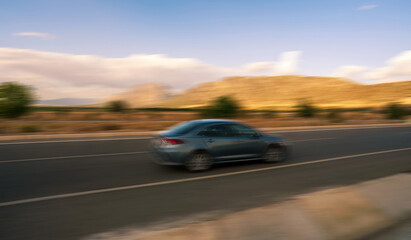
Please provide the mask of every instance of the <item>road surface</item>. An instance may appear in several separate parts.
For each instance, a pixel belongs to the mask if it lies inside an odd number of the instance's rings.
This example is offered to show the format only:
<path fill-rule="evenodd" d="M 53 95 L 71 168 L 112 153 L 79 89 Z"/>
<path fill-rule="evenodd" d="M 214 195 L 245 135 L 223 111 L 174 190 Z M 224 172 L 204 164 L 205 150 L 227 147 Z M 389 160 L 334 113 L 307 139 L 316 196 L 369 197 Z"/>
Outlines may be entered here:
<path fill-rule="evenodd" d="M 279 133 L 293 144 L 293 156 L 288 162 L 274 164 L 265 164 L 258 161 L 219 165 L 204 173 L 190 173 L 178 168 L 159 166 L 152 163 L 148 150 L 148 137 L 127 137 L 105 138 L 4 141 L 0 143 L 0 239 L 82 239 L 101 232 L 135 229 L 178 223 L 213 217 L 236 211 L 280 201 L 291 198 L 295 195 L 327 188 L 347 185 L 411 170 L 411 126 L 394 126 L 392 127 L 335 129 L 283 131 Z"/>

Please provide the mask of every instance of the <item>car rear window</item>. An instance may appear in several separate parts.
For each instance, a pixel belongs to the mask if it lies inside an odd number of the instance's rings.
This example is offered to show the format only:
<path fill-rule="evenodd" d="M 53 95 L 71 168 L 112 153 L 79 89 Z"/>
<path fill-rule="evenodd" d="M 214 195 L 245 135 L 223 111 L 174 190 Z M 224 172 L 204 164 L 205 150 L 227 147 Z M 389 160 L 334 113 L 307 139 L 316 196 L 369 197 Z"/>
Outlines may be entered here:
<path fill-rule="evenodd" d="M 196 128 L 201 124 L 197 122 L 189 122 L 185 123 L 179 124 L 169 130 L 168 133 L 175 135 L 182 135 L 190 132 Z"/>

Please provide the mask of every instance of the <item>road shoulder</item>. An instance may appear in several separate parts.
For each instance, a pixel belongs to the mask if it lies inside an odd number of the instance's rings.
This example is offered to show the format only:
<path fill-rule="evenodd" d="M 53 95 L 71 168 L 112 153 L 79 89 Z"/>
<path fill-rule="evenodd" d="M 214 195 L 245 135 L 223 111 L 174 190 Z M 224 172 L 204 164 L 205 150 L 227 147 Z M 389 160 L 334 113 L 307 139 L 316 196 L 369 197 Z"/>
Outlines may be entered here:
<path fill-rule="evenodd" d="M 109 132 L 87 133 L 63 134 L 39 134 L 17 135 L 6 135 L 0 136 L 0 142 L 6 141 L 29 140 L 44 140 L 51 139 L 55 140 L 64 139 L 80 139 L 95 138 L 136 137 L 146 137 L 154 135 L 161 131 L 136 131 L 134 132 Z M 294 132 L 315 131 L 338 130 L 360 129 L 379 128 L 400 127 L 404 127 L 411 126 L 411 123 L 401 123 L 399 124 L 379 124 L 357 125 L 336 125 L 314 126 L 290 127 L 266 128 L 259 129 L 262 131 L 271 132 Z"/>
<path fill-rule="evenodd" d="M 409 218 L 411 213 L 411 192 L 403 191 L 411 184 L 411 174 L 404 173 L 353 185 L 304 194 L 283 202 L 230 214 L 219 218 L 170 229 L 155 231 L 122 232 L 121 239 L 145 240 L 164 239 L 170 240 L 177 239 L 181 240 L 188 239 L 208 240 L 227 239 L 302 239 L 324 240 L 329 239 L 356 239 L 369 237 L 382 230 L 396 225 Z M 96 239 L 105 240 L 104 236 L 116 237 L 116 232 L 91 235 L 89 239 Z"/>

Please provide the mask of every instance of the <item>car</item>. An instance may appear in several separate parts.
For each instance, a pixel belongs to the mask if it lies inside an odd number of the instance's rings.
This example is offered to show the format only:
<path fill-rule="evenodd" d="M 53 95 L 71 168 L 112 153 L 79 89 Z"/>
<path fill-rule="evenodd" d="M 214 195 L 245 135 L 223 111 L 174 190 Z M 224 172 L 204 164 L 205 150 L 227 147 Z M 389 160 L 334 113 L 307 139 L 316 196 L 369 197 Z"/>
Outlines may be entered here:
<path fill-rule="evenodd" d="M 155 136 L 152 140 L 152 152 L 156 163 L 163 165 L 183 165 L 187 170 L 195 172 L 208 170 L 214 164 L 238 161 L 255 160 L 259 159 L 265 162 L 280 162 L 286 160 L 290 147 L 286 144 L 281 136 L 263 134 L 259 131 L 249 126 L 239 122 L 230 120 L 220 120 L 196 120 L 182 123 L 174 127 Z"/>

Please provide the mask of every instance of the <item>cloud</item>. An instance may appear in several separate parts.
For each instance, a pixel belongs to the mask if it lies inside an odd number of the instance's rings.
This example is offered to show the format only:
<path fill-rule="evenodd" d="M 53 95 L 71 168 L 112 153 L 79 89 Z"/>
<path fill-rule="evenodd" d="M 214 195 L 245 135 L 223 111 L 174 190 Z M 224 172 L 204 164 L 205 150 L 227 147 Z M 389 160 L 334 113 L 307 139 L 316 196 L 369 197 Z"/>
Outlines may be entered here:
<path fill-rule="evenodd" d="M 411 50 L 407 50 L 397 55 L 390 59 L 386 62 L 386 66 L 379 68 L 373 70 L 365 74 L 365 79 L 376 80 L 379 82 L 389 82 L 403 80 L 411 80 Z"/>
<path fill-rule="evenodd" d="M 347 66 L 342 66 L 337 69 L 333 75 L 336 76 L 349 79 L 358 79 L 360 78 L 360 74 L 367 70 L 368 68 L 368 67 L 356 65 L 345 65 Z"/>
<path fill-rule="evenodd" d="M 35 37 L 47 40 L 55 39 L 56 38 L 55 35 L 49 34 L 50 33 L 33 32 L 18 32 L 20 33 L 16 33 L 12 34 L 15 36 L 26 37 Z"/>
<path fill-rule="evenodd" d="M 254 75 L 281 75 L 294 74 L 298 72 L 298 65 L 302 52 L 298 51 L 290 51 L 282 53 L 278 62 L 256 62 L 244 65 L 244 73 L 245 75 L 249 74 Z"/>
<path fill-rule="evenodd" d="M 393 82 L 407 80 L 411 80 L 411 50 L 407 50 L 402 52 L 391 58 L 387 61 L 385 66 L 377 68 L 372 69 L 364 66 L 350 65 L 340 67 L 335 71 L 334 76 L 345 77 L 345 78 L 354 79 L 362 82 L 373 83 Z"/>
<path fill-rule="evenodd" d="M 279 73 L 280 74 L 292 74 L 298 71 L 297 70 L 297 69 L 300 58 L 302 53 L 299 51 L 290 51 L 288 52 L 284 52 L 281 56 L 280 60 L 277 66 L 277 70 Z"/>
<path fill-rule="evenodd" d="M 193 58 L 174 58 L 163 55 L 133 55 L 122 58 L 108 58 L 90 55 L 77 55 L 47 52 L 26 49 L 0 48 L 0 81 L 15 81 L 34 86 L 38 96 L 42 99 L 49 99 L 67 97 L 92 98 L 101 99 L 139 84 L 158 82 L 163 83 L 176 89 L 185 89 L 202 82 L 218 80 L 223 77 L 237 75 L 269 75 L 292 74 L 297 72 L 297 67 L 301 52 L 284 52 L 278 62 L 259 62 L 247 64 L 243 66 L 230 68 L 208 64 Z"/>
<path fill-rule="evenodd" d="M 356 10 L 362 11 L 366 10 L 370 10 L 375 8 L 379 6 L 374 4 L 369 4 L 367 5 L 363 5 L 358 7 Z"/>

